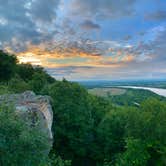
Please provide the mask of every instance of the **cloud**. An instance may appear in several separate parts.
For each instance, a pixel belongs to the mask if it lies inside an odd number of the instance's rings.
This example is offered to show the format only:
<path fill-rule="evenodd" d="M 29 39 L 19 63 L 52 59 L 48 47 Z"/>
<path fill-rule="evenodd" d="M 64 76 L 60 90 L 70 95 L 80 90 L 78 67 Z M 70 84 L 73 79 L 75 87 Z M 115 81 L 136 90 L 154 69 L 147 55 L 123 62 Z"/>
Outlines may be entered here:
<path fill-rule="evenodd" d="M 115 67 L 105 66 L 84 66 L 86 67 L 78 66 L 73 66 L 52 68 L 52 70 L 48 71 L 51 74 L 56 78 L 58 79 L 62 79 L 64 76 L 66 79 L 73 80 L 107 80 L 126 79 L 145 79 L 160 78 L 161 76 L 165 77 L 166 75 L 165 70 L 164 72 L 163 68 L 158 68 L 158 65 L 163 66 L 164 64 L 165 63 L 160 63 L 152 65 L 151 63 L 147 62 L 133 62 L 128 64 Z"/>
<path fill-rule="evenodd" d="M 37 33 L 32 22 L 26 15 L 27 10 L 26 10 L 24 6 L 27 1 L 28 0 L 20 0 L 18 4 L 18 1 L 11 1 L 7 0 L 7 1 L 0 0 L 0 14 L 1 20 L 5 20 L 6 22 L 6 24 L 0 26 L 1 42 L 7 42 L 11 40 L 14 36 L 17 36 L 18 38 L 23 36 L 27 37 L 30 36 L 30 33 Z M 26 31 L 27 33 L 24 32 Z"/>
<path fill-rule="evenodd" d="M 156 3 L 148 1 L 146 2 L 135 0 L 47 0 L 0 0 L 0 49 L 5 49 L 8 51 L 14 51 L 22 61 L 29 61 L 35 64 L 40 64 L 47 68 L 49 67 L 48 72 L 59 78 L 67 76 L 70 79 L 82 78 L 94 79 L 103 78 L 133 77 L 146 75 L 148 77 L 151 75 L 164 75 L 165 69 L 166 58 L 165 54 L 166 50 L 166 29 L 164 21 L 166 18 L 166 12 L 159 7 L 153 5 Z M 144 12 L 148 12 L 145 17 L 145 19 L 154 21 L 150 25 L 148 21 L 142 22 Z"/>
<path fill-rule="evenodd" d="M 150 14 L 145 15 L 145 19 L 147 20 L 158 21 L 166 21 L 166 11 L 162 10 L 159 10 L 152 13 L 148 13 Z"/>
<path fill-rule="evenodd" d="M 151 35 L 152 38 L 149 40 L 148 41 L 140 42 L 134 46 L 130 48 L 128 48 L 122 51 L 126 51 L 129 54 L 134 55 L 135 59 L 135 61 L 140 62 L 148 62 L 152 64 L 150 65 L 158 64 L 156 63 L 165 62 L 166 64 L 166 58 L 165 54 L 166 50 L 166 26 L 159 26 L 155 27 L 150 30 L 149 31 Z M 163 66 L 162 66 L 163 68 L 165 67 Z M 147 35 L 146 33 L 145 36 Z"/>
<path fill-rule="evenodd" d="M 33 59 L 34 64 L 39 63 L 41 63 L 42 66 L 52 68 L 58 67 L 79 66 L 90 66 L 95 67 L 93 66 L 99 67 L 103 66 L 108 67 L 117 67 L 133 61 L 135 57 L 130 50 L 132 48 L 126 45 L 117 43 L 112 41 L 98 41 L 83 40 L 75 42 L 71 43 L 72 42 L 66 43 L 65 41 L 58 43 L 60 42 L 43 43 L 37 46 L 35 45 L 29 45 L 27 50 L 18 53 L 18 59 L 22 62 L 31 62 L 32 57 Z"/>
<path fill-rule="evenodd" d="M 50 1 L 42 0 L 35 0 L 31 2 L 29 6 L 29 15 L 33 17 L 32 18 L 36 21 L 47 22 L 52 22 L 56 17 L 56 10 L 59 4 L 60 0 L 48 0 Z"/>
<path fill-rule="evenodd" d="M 151 45 L 153 48 L 155 56 L 155 61 L 162 61 L 166 63 L 166 54 L 165 56 L 166 50 L 166 27 L 161 31 L 159 32 L 154 41 L 152 41 Z"/>
<path fill-rule="evenodd" d="M 75 16 L 75 14 L 85 16 L 83 17 L 91 15 L 101 17 L 121 17 L 131 15 L 134 11 L 134 4 L 136 0 L 99 0 L 72 0 L 70 6 L 71 4 L 71 11 Z"/>
<path fill-rule="evenodd" d="M 90 20 L 85 20 L 84 22 L 80 24 L 81 28 L 87 30 L 99 30 L 101 28 L 99 24 L 97 24 Z"/>
<path fill-rule="evenodd" d="M 124 40 L 127 41 L 132 39 L 132 36 L 130 35 L 128 35 L 124 37 Z"/>
<path fill-rule="evenodd" d="M 71 77 L 74 75 L 76 75 L 80 73 L 80 71 L 87 70 L 89 70 L 93 68 L 92 66 L 60 66 L 62 67 L 50 68 L 46 68 L 46 71 L 51 75 L 56 78 L 61 79 L 64 77 L 66 78 Z"/>
<path fill-rule="evenodd" d="M 43 0 L 19 0 L 12 1 L 8 0 L 4 1 L 5 0 L 0 0 L 0 33 L 1 37 L 2 49 L 11 46 L 13 50 L 17 51 L 15 50 L 16 46 L 18 51 L 18 45 L 19 44 L 15 45 L 16 42 L 13 42 L 13 40 L 21 42 L 20 46 L 20 50 L 25 49 L 28 41 L 28 43 L 38 44 L 40 43 L 44 40 L 46 40 L 54 35 L 55 29 L 55 28 L 51 30 L 48 30 L 52 26 L 53 28 L 52 22 L 56 17 L 56 10 L 58 6 L 59 2 L 58 0 L 50 0 L 49 3 L 47 1 Z M 42 32 L 42 27 L 45 27 L 45 25 L 47 26 L 47 31 Z M 46 22 L 44 23 L 43 24 L 41 28 L 41 22 Z M 47 23 L 49 23 L 49 28 L 48 27 Z M 24 47 L 23 45 L 22 43 L 24 43 Z"/>

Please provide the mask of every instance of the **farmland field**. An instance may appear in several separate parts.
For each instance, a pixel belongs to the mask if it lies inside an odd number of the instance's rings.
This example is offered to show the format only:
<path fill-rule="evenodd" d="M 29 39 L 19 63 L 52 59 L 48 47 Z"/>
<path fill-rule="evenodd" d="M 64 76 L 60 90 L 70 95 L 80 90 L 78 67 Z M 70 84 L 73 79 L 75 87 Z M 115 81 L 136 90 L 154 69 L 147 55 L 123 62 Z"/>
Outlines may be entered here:
<path fill-rule="evenodd" d="M 118 95 L 122 95 L 122 94 L 126 93 L 127 90 L 126 89 L 118 88 L 92 88 L 94 89 L 90 89 L 89 92 L 90 93 L 94 95 L 102 97 L 106 97 Z"/>

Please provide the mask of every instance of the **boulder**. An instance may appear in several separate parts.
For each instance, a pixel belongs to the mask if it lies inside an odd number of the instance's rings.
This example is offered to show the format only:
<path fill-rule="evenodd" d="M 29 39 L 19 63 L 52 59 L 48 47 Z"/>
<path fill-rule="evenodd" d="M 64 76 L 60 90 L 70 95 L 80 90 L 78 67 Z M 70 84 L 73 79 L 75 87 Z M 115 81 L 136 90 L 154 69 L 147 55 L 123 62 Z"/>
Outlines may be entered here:
<path fill-rule="evenodd" d="M 48 135 L 48 139 L 50 143 L 50 148 L 52 145 L 53 137 L 51 129 L 53 120 L 53 115 L 52 108 L 50 104 L 50 98 L 49 96 L 45 96 L 35 95 L 35 93 L 31 91 L 27 91 L 21 94 L 9 94 L 0 96 L 0 104 L 10 105 L 14 107 L 17 113 L 24 119 L 25 123 L 28 123 L 28 125 L 33 126 L 31 127 L 36 126 L 42 131 Z"/>

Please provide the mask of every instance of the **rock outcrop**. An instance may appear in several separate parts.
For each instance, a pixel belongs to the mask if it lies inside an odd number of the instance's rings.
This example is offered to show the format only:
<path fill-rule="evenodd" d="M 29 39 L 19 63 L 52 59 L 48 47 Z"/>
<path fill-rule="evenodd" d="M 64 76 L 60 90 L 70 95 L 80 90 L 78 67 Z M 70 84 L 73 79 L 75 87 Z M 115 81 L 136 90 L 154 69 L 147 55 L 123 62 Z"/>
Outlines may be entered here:
<path fill-rule="evenodd" d="M 16 94 L 4 95 L 0 96 L 0 104 L 11 105 L 15 108 L 16 112 L 24 119 L 24 121 L 33 127 L 33 126 L 38 125 L 36 126 L 40 128 L 39 129 L 48 135 L 48 138 L 51 146 L 52 144 L 53 137 L 51 129 L 52 125 L 53 117 L 52 109 L 50 103 L 50 98 L 49 96 L 45 96 L 35 95 L 35 93 L 31 91 L 27 91 L 21 94 Z"/>

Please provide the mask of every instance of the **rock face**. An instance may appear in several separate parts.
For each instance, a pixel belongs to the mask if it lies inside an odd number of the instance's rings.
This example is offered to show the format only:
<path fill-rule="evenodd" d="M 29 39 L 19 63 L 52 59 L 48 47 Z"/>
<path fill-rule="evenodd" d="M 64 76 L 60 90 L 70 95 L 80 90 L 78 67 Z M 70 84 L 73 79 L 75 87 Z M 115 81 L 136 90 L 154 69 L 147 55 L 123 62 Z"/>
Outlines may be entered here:
<path fill-rule="evenodd" d="M 52 110 L 49 100 L 50 102 L 50 97 L 48 96 L 42 96 L 36 95 L 31 91 L 27 91 L 21 94 L 17 94 L 5 95 L 0 96 L 0 104 L 4 104 L 11 105 L 15 107 L 17 113 L 23 118 L 25 122 L 32 126 L 32 127 L 36 125 L 39 129 L 48 135 L 48 140 L 49 138 L 50 145 L 52 145 L 53 135 L 52 136 L 51 126 L 52 128 L 53 114 Z"/>

